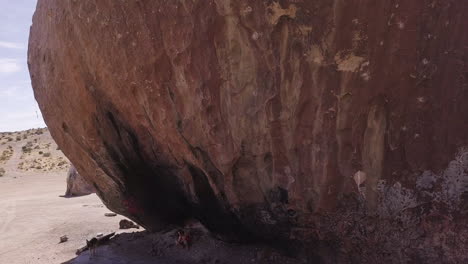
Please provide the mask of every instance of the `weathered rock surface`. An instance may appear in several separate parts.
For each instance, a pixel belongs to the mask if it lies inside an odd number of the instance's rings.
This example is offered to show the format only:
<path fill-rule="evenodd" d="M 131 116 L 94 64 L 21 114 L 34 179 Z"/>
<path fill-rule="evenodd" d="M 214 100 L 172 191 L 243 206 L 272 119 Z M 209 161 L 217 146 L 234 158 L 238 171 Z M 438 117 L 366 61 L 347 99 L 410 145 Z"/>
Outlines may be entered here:
<path fill-rule="evenodd" d="M 325 262 L 394 263 L 439 261 L 451 263 L 467 262 L 468 246 L 468 133 L 468 30 L 468 2 L 463 0 L 399 1 L 381 0 L 248 1 L 116 0 L 39 0 L 31 31 L 29 61 L 34 92 L 52 135 L 68 157 L 96 188 L 99 195 L 110 209 L 128 216 L 146 228 L 157 230 L 168 224 L 181 223 L 189 218 L 197 218 L 212 231 L 226 238 L 259 238 L 278 241 L 297 241 L 302 245 L 313 245 L 313 252 Z"/>
<path fill-rule="evenodd" d="M 65 195 L 66 197 L 81 196 L 90 194 L 95 193 L 95 188 L 90 184 L 77 172 L 76 168 L 72 165 L 71 165 L 67 175 L 67 189 Z"/>

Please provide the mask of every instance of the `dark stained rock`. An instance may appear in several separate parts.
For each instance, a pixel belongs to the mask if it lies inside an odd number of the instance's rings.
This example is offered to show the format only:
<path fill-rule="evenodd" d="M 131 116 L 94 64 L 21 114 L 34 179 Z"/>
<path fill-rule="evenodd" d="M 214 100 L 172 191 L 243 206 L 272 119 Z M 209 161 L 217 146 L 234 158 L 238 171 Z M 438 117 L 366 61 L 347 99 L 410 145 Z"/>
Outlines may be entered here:
<path fill-rule="evenodd" d="M 72 165 L 71 165 L 67 175 L 67 189 L 65 195 L 65 197 L 70 197 L 88 195 L 94 193 L 95 193 L 95 188 L 87 182 L 87 180 L 77 172 L 76 168 Z"/>
<path fill-rule="evenodd" d="M 226 239 L 261 239 L 303 246 L 328 263 L 369 263 L 466 262 L 468 254 L 468 133 L 468 19 L 468 2 L 463 0 L 426 1 L 320 0 L 247 1 L 213 0 L 200 1 L 164 0 L 39 0 L 32 27 L 29 49 L 29 64 L 35 96 L 54 139 L 111 210 L 129 217 L 146 228 L 156 230 L 194 218 L 198 219 L 211 231 Z"/>

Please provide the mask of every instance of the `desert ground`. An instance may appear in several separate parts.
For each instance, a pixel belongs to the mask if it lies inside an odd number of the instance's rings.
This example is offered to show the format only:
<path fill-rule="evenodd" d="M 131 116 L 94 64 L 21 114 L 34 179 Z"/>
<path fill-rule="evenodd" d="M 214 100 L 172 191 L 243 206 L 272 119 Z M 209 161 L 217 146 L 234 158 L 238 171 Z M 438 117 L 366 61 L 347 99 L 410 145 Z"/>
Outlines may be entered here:
<path fill-rule="evenodd" d="M 66 178 L 69 162 L 56 146 L 46 129 L 0 134 L 0 167 L 4 174 L 0 179 L 0 263 L 61 263 L 74 258 L 76 249 L 84 245 L 86 238 L 90 238 L 99 233 L 105 233 L 118 230 L 118 221 L 124 217 L 105 217 L 104 214 L 108 211 L 97 196 L 93 195 L 71 198 L 60 197 L 66 191 Z M 59 244 L 59 238 L 65 234 L 69 239 L 67 242 Z"/>
<path fill-rule="evenodd" d="M 142 229 L 119 230 L 119 221 L 126 218 L 119 215 L 107 218 L 104 214 L 110 212 L 95 194 L 80 197 L 66 198 L 62 197 L 66 189 L 66 176 L 70 163 L 57 147 L 47 129 L 9 133 L 0 133 L 0 168 L 2 172 L 0 179 L 0 263 L 18 264 L 51 264 L 56 263 L 79 264 L 95 264 L 154 263 L 163 264 L 186 263 L 211 263 L 215 264 L 244 263 L 305 263 L 296 259 L 289 258 L 266 246 L 253 244 L 244 245 L 228 244 L 217 239 L 196 222 L 185 228 L 190 233 L 191 241 L 190 249 L 176 245 L 177 229 L 170 229 L 157 233 L 150 233 Z M 95 256 L 91 257 L 88 250 L 76 257 L 75 251 L 86 244 L 86 239 L 90 239 L 100 233 L 107 234 L 116 231 L 116 236 L 107 243 L 99 246 Z M 60 243 L 60 236 L 68 236 L 68 242 Z"/>
<path fill-rule="evenodd" d="M 0 263 L 33 263 L 37 264 L 62 263 L 76 256 L 74 251 L 85 244 L 85 239 L 93 237 L 98 233 L 107 233 L 118 229 L 118 222 L 122 217 L 104 217 L 107 210 L 96 195 L 91 195 L 72 198 L 62 198 L 65 187 L 65 173 L 54 172 L 42 174 L 24 173 L 12 173 L 0 178 Z M 59 244 L 59 238 L 64 235 L 68 236 L 68 242 Z"/>

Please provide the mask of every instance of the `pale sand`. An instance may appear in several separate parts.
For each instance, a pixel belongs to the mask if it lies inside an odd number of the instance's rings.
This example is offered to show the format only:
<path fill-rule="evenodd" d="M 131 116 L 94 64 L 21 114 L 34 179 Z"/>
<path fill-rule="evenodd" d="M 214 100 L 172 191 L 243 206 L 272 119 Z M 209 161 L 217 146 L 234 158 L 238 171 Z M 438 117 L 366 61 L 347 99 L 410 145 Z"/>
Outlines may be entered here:
<path fill-rule="evenodd" d="M 105 217 L 104 213 L 109 212 L 102 204 L 99 198 L 95 195 L 91 195 L 73 198 L 63 198 L 58 196 L 64 194 L 66 187 L 65 179 L 66 173 L 39 174 L 12 172 L 0 178 L 0 263 L 27 263 L 42 264 L 61 263 L 76 257 L 75 253 L 76 249 L 84 245 L 86 239 L 100 233 L 114 232 L 119 228 L 118 222 L 125 217 L 120 216 L 112 217 Z M 66 234 L 70 241 L 59 244 L 59 237 Z"/>
<path fill-rule="evenodd" d="M 74 198 L 63 198 L 59 196 L 64 194 L 66 189 L 66 176 L 68 168 L 68 161 L 55 144 L 47 129 L 41 129 L 42 133 L 36 134 L 36 130 L 24 131 L 9 133 L 0 133 L 0 155 L 11 145 L 13 152 L 6 160 L 0 161 L 0 168 L 6 169 L 6 174 L 0 178 L 0 264 L 32 263 L 37 264 L 46 264 L 61 263 L 75 257 L 75 250 L 86 243 L 85 239 L 94 236 L 98 233 L 106 233 L 118 230 L 118 222 L 125 217 L 120 216 L 108 218 L 103 215 L 108 211 L 96 195 L 92 195 Z M 25 153 L 22 149 L 29 141 L 33 147 L 32 151 Z M 59 245 L 59 238 L 64 235 L 68 235 L 69 241 Z M 61 167 L 49 165 L 57 163 L 57 160 L 63 160 L 67 163 Z M 41 168 L 30 168 L 31 164 L 40 164 Z M 46 158 L 40 152 L 52 154 Z M 28 166 L 19 166 L 23 163 Z"/>

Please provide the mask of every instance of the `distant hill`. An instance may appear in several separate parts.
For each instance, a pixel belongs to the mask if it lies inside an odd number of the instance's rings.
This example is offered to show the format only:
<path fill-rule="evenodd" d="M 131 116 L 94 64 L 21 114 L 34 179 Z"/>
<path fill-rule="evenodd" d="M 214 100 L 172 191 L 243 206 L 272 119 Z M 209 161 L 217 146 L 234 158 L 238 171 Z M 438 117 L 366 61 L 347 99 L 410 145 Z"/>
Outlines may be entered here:
<path fill-rule="evenodd" d="M 52 138 L 47 128 L 41 128 L 39 129 L 32 129 L 24 131 L 14 132 L 4 132 L 0 133 L 0 176 L 16 176 L 25 173 L 65 172 L 69 167 L 70 162 L 62 153 Z"/>

